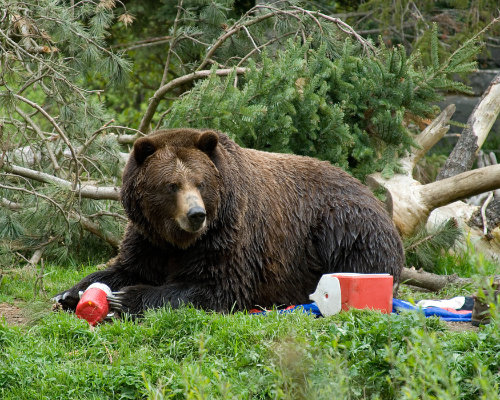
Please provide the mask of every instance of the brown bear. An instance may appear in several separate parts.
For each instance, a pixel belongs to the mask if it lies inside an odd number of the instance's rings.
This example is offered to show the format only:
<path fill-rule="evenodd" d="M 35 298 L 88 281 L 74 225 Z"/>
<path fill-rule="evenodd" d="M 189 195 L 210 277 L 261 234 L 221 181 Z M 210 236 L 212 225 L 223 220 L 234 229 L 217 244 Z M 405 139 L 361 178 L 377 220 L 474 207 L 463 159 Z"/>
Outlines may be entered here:
<path fill-rule="evenodd" d="M 55 296 L 65 309 L 75 309 L 80 292 L 94 282 L 104 282 L 115 292 L 110 301 L 113 309 L 132 314 L 140 314 L 146 309 L 170 305 L 174 307 L 187 303 L 208 310 L 225 311 L 296 304 L 308 302 L 308 295 L 313 292 L 322 274 L 333 272 L 390 273 L 398 282 L 404 258 L 401 240 L 390 218 L 380 203 L 364 185 L 343 171 L 327 162 L 295 155 L 270 153 L 242 148 L 224 134 L 209 130 L 177 129 L 158 131 L 137 140 L 123 174 L 122 202 L 130 221 L 117 257 L 110 262 L 107 269 L 93 273 L 68 290 Z"/>

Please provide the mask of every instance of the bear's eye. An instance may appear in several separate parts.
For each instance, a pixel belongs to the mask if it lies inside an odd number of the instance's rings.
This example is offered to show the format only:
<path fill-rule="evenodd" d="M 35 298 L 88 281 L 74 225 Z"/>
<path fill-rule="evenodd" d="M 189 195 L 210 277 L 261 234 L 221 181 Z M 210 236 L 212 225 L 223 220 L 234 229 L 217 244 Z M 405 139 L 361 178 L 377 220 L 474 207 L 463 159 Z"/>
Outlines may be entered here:
<path fill-rule="evenodd" d="M 204 182 L 199 182 L 201 183 L 196 184 L 197 189 L 200 190 L 204 188 L 205 186 Z"/>
<path fill-rule="evenodd" d="M 173 192 L 174 193 L 178 191 L 179 189 L 179 185 L 175 183 L 170 183 L 172 184 L 168 184 L 166 187 L 169 192 Z"/>

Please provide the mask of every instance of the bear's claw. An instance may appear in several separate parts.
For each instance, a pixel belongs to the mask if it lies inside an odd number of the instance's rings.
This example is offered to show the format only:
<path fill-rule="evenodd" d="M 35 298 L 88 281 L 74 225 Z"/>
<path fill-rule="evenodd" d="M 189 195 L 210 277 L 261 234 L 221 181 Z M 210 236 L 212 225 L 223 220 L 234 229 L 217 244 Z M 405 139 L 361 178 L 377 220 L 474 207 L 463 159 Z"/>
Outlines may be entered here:
<path fill-rule="evenodd" d="M 112 292 L 112 294 L 107 296 L 107 299 L 111 310 L 115 311 L 122 312 L 124 311 L 123 302 L 123 295 L 126 293 L 122 291 L 117 291 L 119 292 Z"/>

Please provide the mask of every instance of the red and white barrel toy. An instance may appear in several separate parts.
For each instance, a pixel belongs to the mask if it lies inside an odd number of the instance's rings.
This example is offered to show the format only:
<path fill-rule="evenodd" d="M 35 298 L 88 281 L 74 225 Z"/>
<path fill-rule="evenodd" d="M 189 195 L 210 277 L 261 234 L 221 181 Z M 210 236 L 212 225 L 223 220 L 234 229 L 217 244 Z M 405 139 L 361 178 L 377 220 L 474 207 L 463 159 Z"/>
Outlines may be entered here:
<path fill-rule="evenodd" d="M 107 316 L 109 312 L 109 306 L 107 296 L 112 294 L 110 287 L 103 283 L 93 283 L 84 292 L 76 308 L 76 314 L 78 318 L 85 319 L 91 326 L 95 326 Z"/>

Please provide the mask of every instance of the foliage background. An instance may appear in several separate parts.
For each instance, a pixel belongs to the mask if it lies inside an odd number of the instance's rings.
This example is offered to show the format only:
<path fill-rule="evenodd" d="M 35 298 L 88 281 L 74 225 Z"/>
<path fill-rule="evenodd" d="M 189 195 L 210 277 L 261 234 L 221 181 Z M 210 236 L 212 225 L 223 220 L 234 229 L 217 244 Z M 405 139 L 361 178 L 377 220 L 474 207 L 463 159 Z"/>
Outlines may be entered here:
<path fill-rule="evenodd" d="M 291 152 L 329 160 L 361 179 L 378 169 L 388 176 L 398 169 L 398 158 L 413 145 L 412 137 L 439 111 L 435 104 L 445 90 L 468 92 L 468 87 L 453 78 L 476 68 L 475 55 L 483 48 L 481 40 L 495 32 L 496 24 L 481 32 L 490 21 L 480 16 L 471 27 L 463 3 L 447 2 L 430 9 L 430 2 L 395 1 L 398 14 L 385 12 L 391 8 L 375 2 L 350 3 L 279 1 L 269 4 L 227 0 L 150 1 L 123 3 L 108 0 L 67 3 L 54 0 L 1 1 L 0 38 L 1 63 L 0 84 L 1 183 L 0 188 L 0 263 L 6 266 L 30 260 L 37 251 L 47 260 L 61 263 L 105 259 L 116 250 L 126 222 L 118 198 L 121 171 L 133 139 L 149 129 L 178 126 L 213 128 L 225 131 L 242 145 L 270 151 Z M 385 30 L 394 15 L 414 15 L 417 9 L 423 11 L 411 26 L 387 36 Z M 338 19 L 335 12 L 361 30 L 376 24 L 383 36 L 367 41 Z M 442 35 L 453 19 L 469 39 L 458 42 Z M 232 67 L 245 67 L 247 72 L 217 75 L 214 71 Z M 211 70 L 206 79 L 183 79 L 190 74 Z M 154 93 L 167 84 L 173 85 L 162 100 Z M 481 10 L 494 10 L 493 2 L 481 2 Z M 383 12 L 374 16 L 370 7 L 381 7 Z M 157 109 L 152 108 L 149 99 L 157 100 Z"/>

